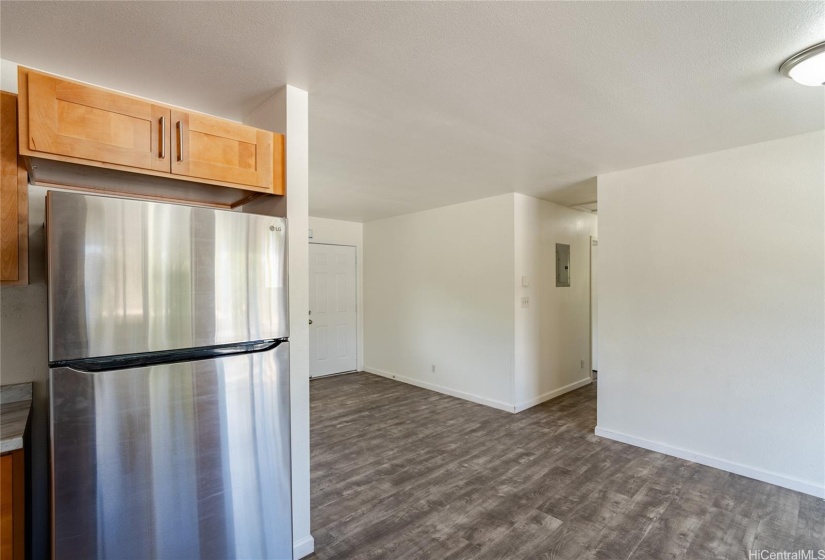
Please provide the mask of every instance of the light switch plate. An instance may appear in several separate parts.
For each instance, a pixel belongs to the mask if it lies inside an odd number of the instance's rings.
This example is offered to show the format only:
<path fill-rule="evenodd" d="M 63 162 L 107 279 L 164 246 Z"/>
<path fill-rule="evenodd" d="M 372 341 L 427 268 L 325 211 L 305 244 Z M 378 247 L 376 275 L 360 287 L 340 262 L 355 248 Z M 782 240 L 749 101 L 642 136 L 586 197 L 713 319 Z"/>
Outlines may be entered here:
<path fill-rule="evenodd" d="M 521 279 L 521 286 L 524 287 L 528 287 L 529 285 L 528 277 L 526 276 L 522 276 Z"/>

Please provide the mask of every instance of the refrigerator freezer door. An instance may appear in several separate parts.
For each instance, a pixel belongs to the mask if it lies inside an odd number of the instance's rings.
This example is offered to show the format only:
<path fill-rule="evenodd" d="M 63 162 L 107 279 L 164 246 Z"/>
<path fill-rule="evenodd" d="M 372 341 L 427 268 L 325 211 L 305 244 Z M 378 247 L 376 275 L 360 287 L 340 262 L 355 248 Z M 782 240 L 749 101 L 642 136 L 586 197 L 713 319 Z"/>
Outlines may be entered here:
<path fill-rule="evenodd" d="M 200 208 L 52 191 L 47 199 L 47 229 L 50 362 L 199 347 L 287 337 L 286 221 L 280 218 Z"/>
<path fill-rule="evenodd" d="M 52 449 L 54 558 L 59 559 L 235 558 L 292 559 L 288 342 L 269 351 L 208 360 L 88 374 L 67 368 L 50 370 Z"/>

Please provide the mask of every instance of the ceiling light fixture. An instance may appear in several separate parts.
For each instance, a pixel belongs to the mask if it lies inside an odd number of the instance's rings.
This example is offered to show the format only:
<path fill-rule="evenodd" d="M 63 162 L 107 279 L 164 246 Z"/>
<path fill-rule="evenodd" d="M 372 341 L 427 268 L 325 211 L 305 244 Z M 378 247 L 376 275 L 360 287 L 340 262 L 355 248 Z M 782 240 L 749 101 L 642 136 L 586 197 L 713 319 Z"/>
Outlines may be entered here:
<path fill-rule="evenodd" d="M 791 78 L 801 84 L 811 86 L 818 86 L 825 85 L 825 42 L 821 42 L 798 53 L 787 60 L 779 68 L 780 73 Z"/>

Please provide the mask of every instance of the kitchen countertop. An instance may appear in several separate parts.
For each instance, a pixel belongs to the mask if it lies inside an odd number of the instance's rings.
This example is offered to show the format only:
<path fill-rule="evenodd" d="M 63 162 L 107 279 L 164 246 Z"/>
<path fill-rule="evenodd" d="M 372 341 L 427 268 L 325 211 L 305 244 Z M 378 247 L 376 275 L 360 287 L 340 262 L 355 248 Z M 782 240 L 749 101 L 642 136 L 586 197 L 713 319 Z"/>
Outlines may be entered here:
<path fill-rule="evenodd" d="M 32 383 L 27 383 L 0 386 L 0 453 L 15 451 L 23 447 L 23 437 L 27 427 L 30 415 L 32 399 Z"/>

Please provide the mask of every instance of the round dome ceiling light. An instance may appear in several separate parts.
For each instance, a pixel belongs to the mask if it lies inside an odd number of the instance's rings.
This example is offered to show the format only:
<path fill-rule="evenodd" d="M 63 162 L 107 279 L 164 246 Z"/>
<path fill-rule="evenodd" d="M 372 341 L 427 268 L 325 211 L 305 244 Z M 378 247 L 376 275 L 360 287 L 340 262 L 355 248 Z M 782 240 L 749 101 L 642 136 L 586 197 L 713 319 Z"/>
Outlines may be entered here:
<path fill-rule="evenodd" d="M 801 84 L 809 86 L 818 86 L 825 85 L 825 42 L 821 42 L 798 53 L 787 60 L 779 68 L 780 73 L 791 78 Z"/>

